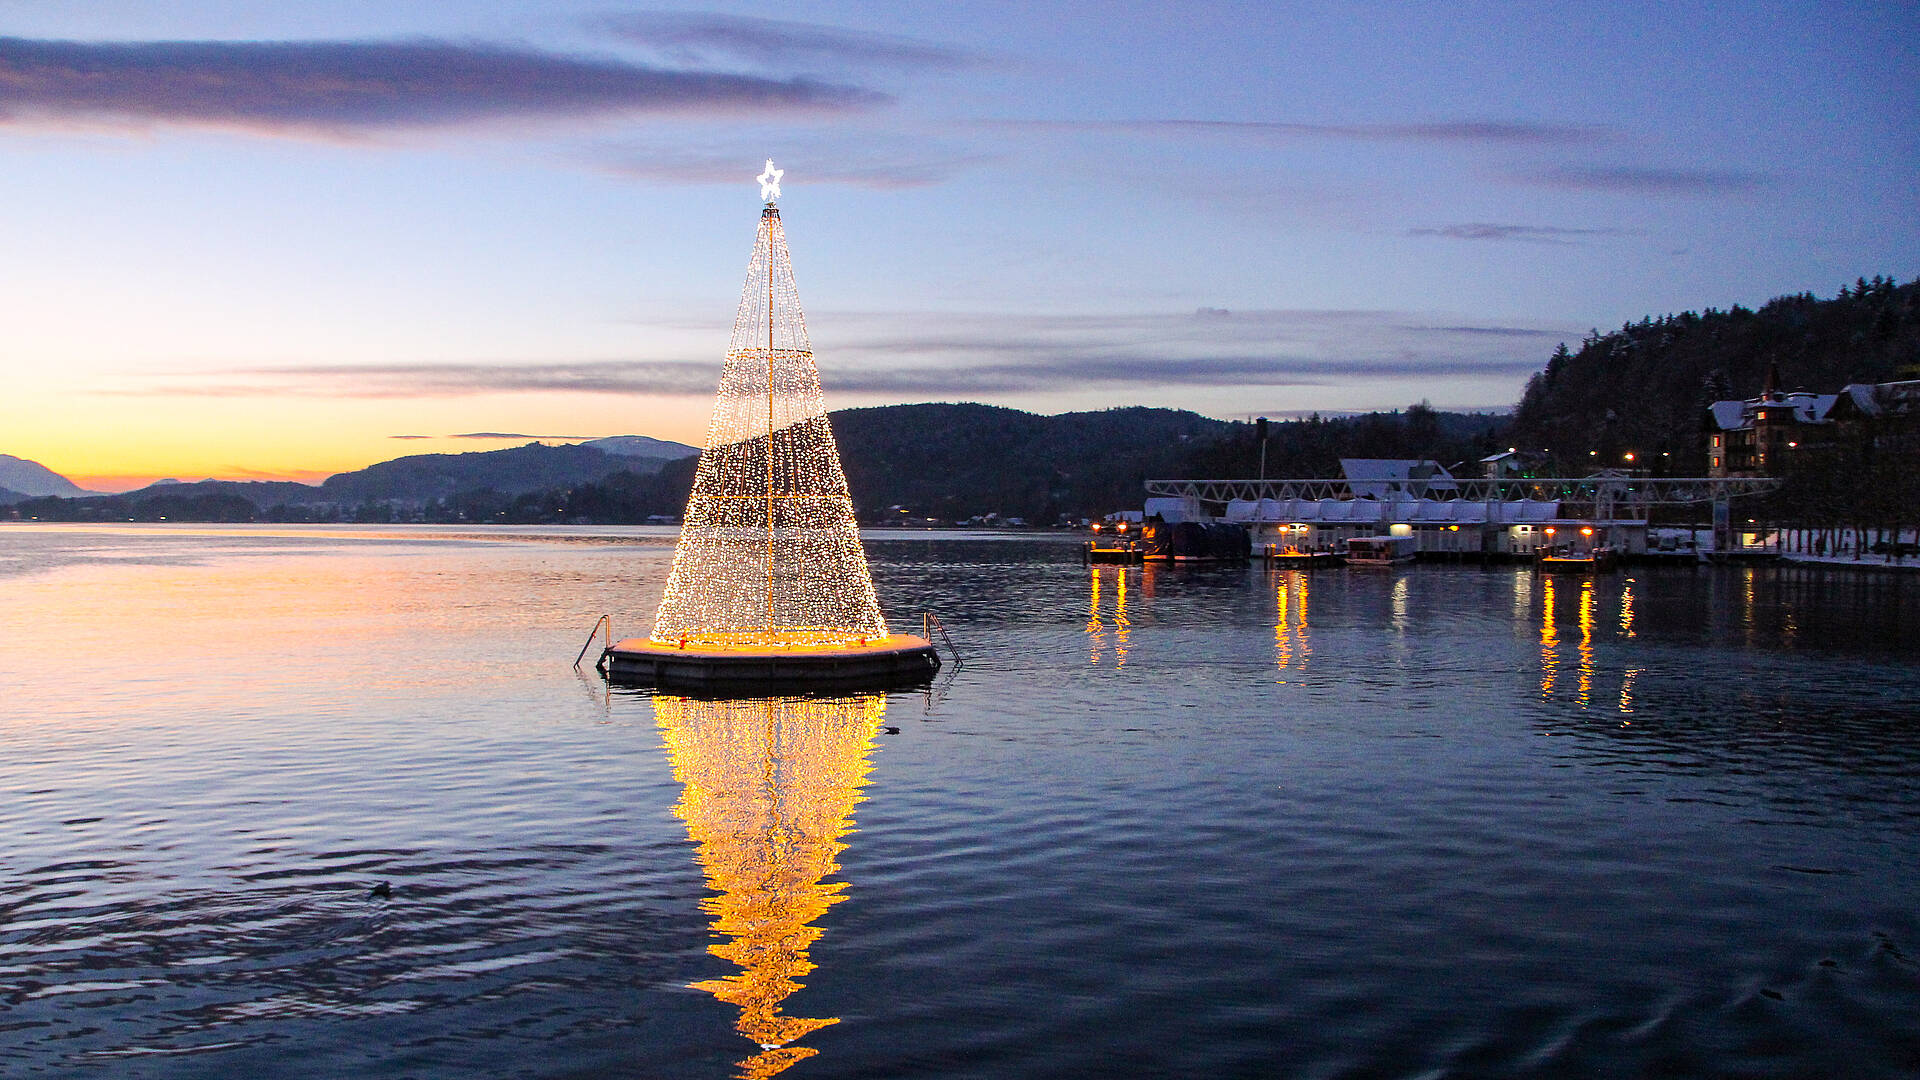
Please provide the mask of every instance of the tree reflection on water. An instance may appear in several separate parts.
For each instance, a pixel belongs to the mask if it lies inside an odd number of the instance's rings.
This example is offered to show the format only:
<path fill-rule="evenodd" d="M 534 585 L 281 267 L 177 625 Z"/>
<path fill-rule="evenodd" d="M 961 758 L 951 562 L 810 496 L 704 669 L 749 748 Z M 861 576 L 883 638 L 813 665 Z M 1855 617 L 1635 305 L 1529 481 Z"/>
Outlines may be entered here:
<path fill-rule="evenodd" d="M 719 940 L 708 951 L 740 967 L 740 973 L 692 984 L 741 1010 L 735 1029 L 762 1049 L 738 1064 L 743 1078 L 771 1077 L 819 1051 L 792 1043 L 839 1018 L 803 1018 L 782 1013 L 781 1006 L 814 967 L 807 952 L 823 931 L 815 922 L 845 895 L 846 881 L 829 882 L 871 766 L 870 756 L 885 713 L 885 695 L 873 694 L 831 699 L 783 698 L 703 700 L 661 695 L 652 702 L 682 795 L 673 810 L 686 824 L 712 895 L 702 902 Z"/>

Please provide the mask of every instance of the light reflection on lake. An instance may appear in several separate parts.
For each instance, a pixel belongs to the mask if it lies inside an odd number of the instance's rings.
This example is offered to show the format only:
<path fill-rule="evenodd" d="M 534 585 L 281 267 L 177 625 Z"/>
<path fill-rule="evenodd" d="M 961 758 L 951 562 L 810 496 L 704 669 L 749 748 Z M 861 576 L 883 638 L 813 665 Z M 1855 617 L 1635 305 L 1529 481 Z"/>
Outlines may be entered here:
<path fill-rule="evenodd" d="M 173 1077 L 1355 1075 L 1913 1075 L 1920 1065 L 1920 751 L 1920 581 L 1805 569 L 1636 569 L 1590 579 L 1509 568 L 1414 566 L 1386 573 L 1204 566 L 1088 567 L 1064 539 L 894 533 L 868 537 L 881 598 L 897 624 L 933 610 L 968 658 L 926 691 L 848 698 L 709 702 L 612 689 L 567 667 L 597 616 L 612 613 L 617 634 L 644 630 L 671 558 L 671 530 L 127 527 L 0 529 L 0 1075 Z"/>

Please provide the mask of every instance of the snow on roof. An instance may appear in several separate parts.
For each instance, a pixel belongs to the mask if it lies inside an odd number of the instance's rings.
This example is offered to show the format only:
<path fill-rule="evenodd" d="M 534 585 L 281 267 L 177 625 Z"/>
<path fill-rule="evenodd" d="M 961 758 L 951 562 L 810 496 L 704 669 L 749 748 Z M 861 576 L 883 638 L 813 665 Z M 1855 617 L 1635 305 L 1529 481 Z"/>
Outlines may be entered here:
<path fill-rule="evenodd" d="M 1542 522 L 1559 520 L 1560 503 L 1549 500 L 1494 501 L 1402 499 L 1385 502 L 1346 499 L 1304 500 L 1268 500 L 1235 500 L 1227 504 L 1226 519 L 1238 522 L 1377 525 L 1386 521 L 1410 525 Z"/>
<path fill-rule="evenodd" d="M 1374 459 L 1340 458 L 1341 468 L 1350 490 L 1357 496 L 1380 498 L 1429 490 L 1456 490 L 1452 475 L 1436 461 L 1417 459 Z"/>
<path fill-rule="evenodd" d="M 1708 408 L 1713 424 L 1721 430 L 1732 430 L 1746 426 L 1745 408 L 1746 402 L 1739 400 L 1723 400 L 1711 403 Z"/>

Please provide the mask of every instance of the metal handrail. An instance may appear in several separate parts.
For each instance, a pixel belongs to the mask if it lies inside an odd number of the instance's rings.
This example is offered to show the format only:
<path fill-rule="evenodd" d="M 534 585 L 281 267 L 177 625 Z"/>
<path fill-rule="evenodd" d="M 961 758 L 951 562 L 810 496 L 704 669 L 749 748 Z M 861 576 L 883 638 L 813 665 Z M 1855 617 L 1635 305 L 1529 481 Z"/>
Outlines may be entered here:
<path fill-rule="evenodd" d="M 1343 501 L 1371 497 L 1384 503 L 1428 498 L 1438 501 L 1505 502 L 1529 500 L 1585 503 L 1608 502 L 1636 507 L 1687 505 L 1762 494 L 1780 485 L 1778 477 L 1646 477 L 1603 474 L 1576 478 L 1503 478 L 1349 479 L 1339 478 L 1252 480 L 1184 480 L 1150 479 L 1143 482 L 1148 497 L 1193 498 L 1203 502 L 1253 501 L 1262 499 L 1316 501 L 1329 499 Z"/>
<path fill-rule="evenodd" d="M 938 629 L 942 639 L 954 661 L 956 668 L 963 664 L 963 659 L 954 646 L 951 636 L 948 630 L 940 620 L 930 612 L 923 612 L 923 637 L 931 643 L 933 630 Z"/>
<path fill-rule="evenodd" d="M 587 651 L 591 646 L 595 636 L 599 634 L 604 625 L 606 633 L 605 642 L 603 646 L 603 655 L 611 648 L 611 617 L 609 613 L 600 617 L 594 625 L 573 666 L 577 670 L 583 661 Z"/>

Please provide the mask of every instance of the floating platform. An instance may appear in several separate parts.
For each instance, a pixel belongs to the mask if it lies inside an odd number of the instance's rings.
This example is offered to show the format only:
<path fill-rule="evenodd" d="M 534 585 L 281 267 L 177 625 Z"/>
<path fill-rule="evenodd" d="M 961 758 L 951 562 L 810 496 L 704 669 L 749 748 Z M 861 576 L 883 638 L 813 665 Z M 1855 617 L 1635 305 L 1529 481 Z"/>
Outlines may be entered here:
<path fill-rule="evenodd" d="M 1089 542 L 1084 549 L 1084 561 L 1097 564 L 1117 564 L 1128 565 L 1142 563 L 1145 551 L 1136 543 L 1126 541 L 1120 544 L 1103 546 L 1097 542 Z"/>
<path fill-rule="evenodd" d="M 609 647 L 602 656 L 610 681 L 694 689 L 752 688 L 757 690 L 878 688 L 926 683 L 941 665 L 933 644 L 921 636 L 897 634 L 862 641 L 769 647 L 761 644 L 661 643 L 645 637 L 622 640 Z"/>
<path fill-rule="evenodd" d="M 1540 571 L 1558 573 L 1588 573 L 1613 571 L 1617 565 L 1617 553 L 1607 549 L 1596 549 L 1591 552 L 1582 554 L 1539 554 L 1536 559 L 1536 566 Z"/>
<path fill-rule="evenodd" d="M 1330 551 L 1301 551 L 1292 547 L 1269 544 L 1265 545 L 1264 558 L 1274 565 L 1289 568 L 1310 568 L 1342 565 L 1345 560 L 1343 556 Z"/>

